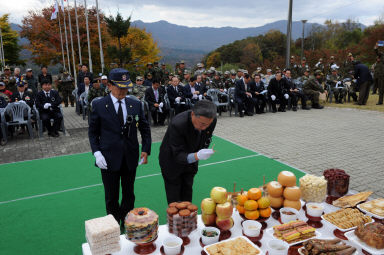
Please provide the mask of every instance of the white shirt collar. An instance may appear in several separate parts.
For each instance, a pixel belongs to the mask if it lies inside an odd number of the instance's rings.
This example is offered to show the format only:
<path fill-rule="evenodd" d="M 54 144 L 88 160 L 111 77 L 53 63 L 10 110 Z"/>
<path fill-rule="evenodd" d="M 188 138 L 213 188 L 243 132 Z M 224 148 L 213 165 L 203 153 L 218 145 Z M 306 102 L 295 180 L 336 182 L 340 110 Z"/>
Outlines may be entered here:
<path fill-rule="evenodd" d="M 119 100 L 115 97 L 111 94 L 113 93 L 110 93 L 111 98 L 113 103 L 114 104 L 118 103 Z M 123 105 L 125 105 L 125 101 L 123 98 L 121 101 Z"/>

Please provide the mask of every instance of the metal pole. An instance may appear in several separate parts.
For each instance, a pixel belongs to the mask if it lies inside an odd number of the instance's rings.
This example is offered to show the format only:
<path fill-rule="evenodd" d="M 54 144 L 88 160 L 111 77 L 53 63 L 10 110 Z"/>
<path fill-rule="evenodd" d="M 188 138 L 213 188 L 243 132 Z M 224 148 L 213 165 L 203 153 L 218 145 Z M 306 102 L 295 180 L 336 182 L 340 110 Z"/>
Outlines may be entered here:
<path fill-rule="evenodd" d="M 76 0 L 74 0 L 75 10 L 76 25 L 77 33 L 78 44 L 79 58 L 79 62 L 81 66 L 82 63 L 82 58 L 81 51 L 80 38 L 79 31 L 78 20 L 77 9 Z M 77 70 L 76 71 L 77 73 Z"/>
<path fill-rule="evenodd" d="M 104 60 L 102 44 L 101 30 L 100 25 L 99 9 L 98 6 L 98 0 L 96 0 L 96 4 L 97 18 L 98 27 L 99 41 L 100 53 L 100 57 L 102 72 L 104 75 L 104 69 L 105 65 L 104 64 Z"/>
<path fill-rule="evenodd" d="M 61 44 L 62 54 L 62 58 L 64 70 L 66 68 L 65 59 L 64 52 L 63 41 L 62 36 L 61 25 L 60 16 L 60 12 L 58 9 L 58 16 L 59 24 L 60 38 Z M 57 6 L 59 6 L 58 3 Z M 58 7 L 59 9 L 61 8 L 59 7 Z"/>
<path fill-rule="evenodd" d="M 88 18 L 88 14 L 86 0 L 84 0 L 85 10 L 86 23 L 87 39 L 88 47 L 89 63 L 89 68 L 90 72 L 94 73 L 93 72 L 92 65 L 91 50 L 89 33 Z"/>
<path fill-rule="evenodd" d="M 1 65 L 2 63 L 1 68 L 2 72 L 4 72 L 5 60 L 4 54 L 5 56 L 5 54 L 3 46 L 2 33 L 1 26 L 0 28 L 0 42 L 1 44 L 0 51 Z"/>
<path fill-rule="evenodd" d="M 286 68 L 289 68 L 290 64 L 290 56 L 291 38 L 292 20 L 292 8 L 293 0 L 289 0 L 289 5 L 288 18 L 287 29 L 287 33 L 286 58 Z"/>
<path fill-rule="evenodd" d="M 68 42 L 67 30 L 66 27 L 65 7 L 63 4 L 63 14 L 64 26 L 65 34 L 66 50 L 67 54 L 68 68 L 68 72 L 71 73 L 71 69 L 69 53 Z M 59 10 L 60 12 L 60 7 Z"/>
<path fill-rule="evenodd" d="M 71 18 L 69 4 L 69 0 L 67 0 L 67 9 L 68 13 L 69 27 L 70 33 L 71 49 L 72 53 L 73 71 L 73 76 L 75 81 L 75 85 L 77 88 L 77 74 L 75 61 L 75 57 L 73 44 L 73 40 L 71 24 Z"/>
<path fill-rule="evenodd" d="M 305 22 L 306 24 L 307 20 L 301 20 L 302 22 L 302 35 L 301 50 L 301 59 L 303 59 L 304 55 L 304 40 L 305 36 L 304 38 L 305 28 Z"/>

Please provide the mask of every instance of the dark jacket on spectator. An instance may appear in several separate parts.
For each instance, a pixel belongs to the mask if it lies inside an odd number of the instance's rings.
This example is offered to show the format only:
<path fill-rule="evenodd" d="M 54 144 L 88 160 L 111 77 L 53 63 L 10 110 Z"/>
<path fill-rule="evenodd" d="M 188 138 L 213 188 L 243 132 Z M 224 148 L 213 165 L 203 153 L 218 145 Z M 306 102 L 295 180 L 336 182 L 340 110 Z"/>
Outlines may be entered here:
<path fill-rule="evenodd" d="M 93 73 L 89 72 L 85 72 L 85 73 L 81 71 L 78 73 L 77 82 L 78 86 L 79 84 L 84 83 L 84 77 L 87 76 L 90 78 L 90 82 L 92 83 L 93 79 Z"/>
<path fill-rule="evenodd" d="M 52 79 L 52 75 L 49 73 L 48 73 L 45 75 L 42 73 L 41 72 L 38 76 L 38 81 L 41 85 L 43 80 L 48 80 L 52 85 L 53 80 Z"/>
<path fill-rule="evenodd" d="M 34 96 L 31 92 L 25 91 L 21 97 L 19 90 L 18 92 L 13 93 L 11 99 L 12 102 L 20 101 L 22 100 L 26 102 L 28 106 L 29 105 L 32 109 L 34 102 Z"/>
<path fill-rule="evenodd" d="M 365 65 L 361 63 L 358 63 L 354 65 L 354 76 L 357 80 L 357 84 L 360 85 L 366 82 L 372 82 L 372 77 L 368 67 Z"/>

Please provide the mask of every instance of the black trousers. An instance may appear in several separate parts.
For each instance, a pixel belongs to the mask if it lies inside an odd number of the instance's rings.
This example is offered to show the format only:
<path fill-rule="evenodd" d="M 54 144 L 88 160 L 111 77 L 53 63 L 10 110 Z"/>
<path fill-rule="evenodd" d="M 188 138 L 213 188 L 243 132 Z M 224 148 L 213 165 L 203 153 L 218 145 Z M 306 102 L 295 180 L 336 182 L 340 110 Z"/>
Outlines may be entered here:
<path fill-rule="evenodd" d="M 166 174 L 163 173 L 167 171 L 162 169 L 162 174 L 164 181 L 167 199 L 168 204 L 173 202 L 186 201 L 192 201 L 193 186 L 194 178 L 197 172 L 192 168 L 185 168 L 181 174 L 176 177 L 170 177 Z"/>
<path fill-rule="evenodd" d="M 363 105 L 365 105 L 367 102 L 369 96 L 370 86 L 370 82 L 367 81 L 361 84 L 360 83 L 359 91 L 358 104 Z"/>
<path fill-rule="evenodd" d="M 104 185 L 106 210 L 107 214 L 112 214 L 116 220 L 118 222 L 122 221 L 123 223 L 128 212 L 134 208 L 135 197 L 134 192 L 134 183 L 136 175 L 136 169 L 128 169 L 125 159 L 123 157 L 123 162 L 119 171 L 113 171 L 109 170 L 101 169 L 102 179 Z M 121 203 L 119 203 L 120 182 L 122 189 L 122 196 Z"/>
<path fill-rule="evenodd" d="M 279 103 L 279 110 L 285 110 L 286 104 L 287 106 L 288 101 L 289 100 L 285 99 L 284 95 L 278 95 L 280 96 L 276 96 L 276 100 L 273 101 L 271 98 L 272 97 L 269 97 L 270 101 L 273 111 L 274 111 L 278 110 L 276 109 L 276 105 L 279 101 L 280 105 Z"/>
<path fill-rule="evenodd" d="M 251 97 L 246 97 L 245 99 L 241 98 L 235 98 L 236 102 L 238 105 L 238 109 L 239 113 L 243 111 L 247 113 L 253 113 L 254 111 L 254 102 Z"/>
<path fill-rule="evenodd" d="M 47 112 L 42 112 L 40 115 L 40 117 L 44 126 L 45 126 L 49 133 L 56 132 L 60 129 L 61 122 L 63 118 L 61 112 L 50 111 L 49 113 Z M 55 120 L 54 121 L 53 125 L 51 125 L 51 119 Z"/>
<path fill-rule="evenodd" d="M 175 104 L 174 107 L 175 111 L 175 115 L 177 115 L 177 114 L 185 111 L 189 109 L 188 105 L 184 104 Z"/>
<path fill-rule="evenodd" d="M 164 124 L 165 119 L 167 114 L 167 110 L 163 108 L 162 111 L 163 111 L 162 113 L 157 110 L 159 108 L 153 107 L 150 109 L 152 118 L 154 122 L 154 124 Z"/>
<path fill-rule="evenodd" d="M 264 95 L 259 94 L 252 98 L 256 111 L 256 113 L 261 113 L 263 112 L 266 105 L 266 99 Z"/>

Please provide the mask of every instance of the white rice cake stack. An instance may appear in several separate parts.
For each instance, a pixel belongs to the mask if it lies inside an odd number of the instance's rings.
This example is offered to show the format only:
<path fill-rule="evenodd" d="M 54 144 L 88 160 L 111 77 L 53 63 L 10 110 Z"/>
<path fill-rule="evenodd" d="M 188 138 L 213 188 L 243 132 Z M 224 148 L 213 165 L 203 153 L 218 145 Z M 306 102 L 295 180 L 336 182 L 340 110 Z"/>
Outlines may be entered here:
<path fill-rule="evenodd" d="M 85 222 L 86 238 L 90 247 L 90 249 L 93 255 L 103 255 L 112 253 L 117 252 L 121 250 L 119 239 L 120 241 L 120 229 L 119 225 L 112 215 L 106 215 L 108 216 L 92 219 Z"/>

